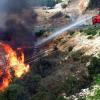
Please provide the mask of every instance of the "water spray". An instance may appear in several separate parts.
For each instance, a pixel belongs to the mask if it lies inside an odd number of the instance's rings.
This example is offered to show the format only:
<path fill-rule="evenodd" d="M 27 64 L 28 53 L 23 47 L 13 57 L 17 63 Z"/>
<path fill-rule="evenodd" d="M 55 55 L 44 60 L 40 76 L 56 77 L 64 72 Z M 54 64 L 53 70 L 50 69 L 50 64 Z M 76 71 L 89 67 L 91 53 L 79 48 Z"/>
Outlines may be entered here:
<path fill-rule="evenodd" d="M 79 26 L 83 23 L 92 18 L 92 16 L 85 16 L 85 15 L 81 17 L 77 20 L 68 26 L 68 25 L 64 27 L 59 30 L 58 29 L 55 33 L 54 31 L 53 34 L 52 34 L 46 38 L 42 40 L 37 42 L 35 45 L 37 47 L 49 41 L 57 36 L 58 36 L 64 32 L 69 30 L 77 26 Z"/>

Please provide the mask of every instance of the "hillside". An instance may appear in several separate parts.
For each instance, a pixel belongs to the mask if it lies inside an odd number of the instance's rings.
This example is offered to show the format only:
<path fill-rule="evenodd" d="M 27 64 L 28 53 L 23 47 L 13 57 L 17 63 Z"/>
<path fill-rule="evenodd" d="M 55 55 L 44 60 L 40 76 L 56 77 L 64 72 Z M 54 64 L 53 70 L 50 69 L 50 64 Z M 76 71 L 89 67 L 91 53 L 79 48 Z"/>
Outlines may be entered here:
<path fill-rule="evenodd" d="M 0 4 L 0 36 L 0 100 L 99 100 L 100 98 L 100 27 L 99 23 L 93 25 L 92 19 L 99 11 L 99 0 L 28 0 L 30 1 L 22 0 L 14 0 L 7 0 L 6 5 L 7 10 L 1 9 L 5 3 L 4 3 L 5 0 Z M 4 63 L 2 66 L 2 62 Z"/>

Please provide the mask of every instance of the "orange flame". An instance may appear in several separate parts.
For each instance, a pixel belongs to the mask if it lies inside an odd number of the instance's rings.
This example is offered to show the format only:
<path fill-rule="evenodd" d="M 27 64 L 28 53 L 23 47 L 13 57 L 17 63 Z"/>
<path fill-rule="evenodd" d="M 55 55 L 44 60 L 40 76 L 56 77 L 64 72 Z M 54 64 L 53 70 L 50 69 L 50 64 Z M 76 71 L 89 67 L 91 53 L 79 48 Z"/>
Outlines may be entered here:
<path fill-rule="evenodd" d="M 5 72 L 4 74 L 1 70 L 0 73 L 0 91 L 2 91 L 9 86 L 9 84 L 11 80 L 11 75 L 9 71 L 10 70 L 5 70 Z M 2 75 L 1 76 L 1 74 L 2 74 Z"/>
<path fill-rule="evenodd" d="M 22 51 L 20 51 L 20 55 L 17 56 L 17 54 L 8 44 L 0 43 L 0 47 L 2 47 L 6 53 L 7 55 L 6 56 L 7 60 L 8 58 L 7 63 L 9 67 L 6 69 L 9 69 L 5 71 L 5 76 L 1 78 L 4 78 L 2 80 L 4 81 L 0 82 L 1 83 L 0 86 L 0 90 L 2 90 L 6 88 L 6 86 L 7 88 L 9 84 L 11 79 L 11 75 L 10 70 L 12 69 L 14 71 L 14 75 L 19 78 L 24 74 L 28 72 L 29 70 L 29 65 L 25 64 L 24 63 L 24 53 L 23 55 Z M 1 72 L 0 77 L 2 73 L 2 72 L 1 70 L 0 74 Z"/>

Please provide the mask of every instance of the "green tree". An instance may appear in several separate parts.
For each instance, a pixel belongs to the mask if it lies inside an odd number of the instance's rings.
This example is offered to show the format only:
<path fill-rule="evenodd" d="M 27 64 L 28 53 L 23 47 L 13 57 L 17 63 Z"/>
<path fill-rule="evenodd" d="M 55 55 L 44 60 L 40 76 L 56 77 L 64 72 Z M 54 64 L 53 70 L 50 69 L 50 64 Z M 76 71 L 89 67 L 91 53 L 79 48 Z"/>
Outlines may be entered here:
<path fill-rule="evenodd" d="M 26 91 L 23 86 L 16 84 L 11 84 L 4 92 L 2 95 L 2 96 L 4 99 L 5 100 L 28 100 L 28 95 Z"/>

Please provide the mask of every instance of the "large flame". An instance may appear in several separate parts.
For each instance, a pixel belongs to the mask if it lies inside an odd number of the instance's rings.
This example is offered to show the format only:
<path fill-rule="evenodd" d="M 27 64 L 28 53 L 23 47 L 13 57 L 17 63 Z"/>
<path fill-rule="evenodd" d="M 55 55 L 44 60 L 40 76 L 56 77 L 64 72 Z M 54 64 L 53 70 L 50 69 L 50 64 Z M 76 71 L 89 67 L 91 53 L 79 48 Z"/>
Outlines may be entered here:
<path fill-rule="evenodd" d="M 11 80 L 11 75 L 9 70 L 5 69 L 5 72 L 2 72 L 0 69 L 0 91 L 2 91 L 9 86 L 9 84 Z"/>
<path fill-rule="evenodd" d="M 12 71 L 10 70 L 14 71 L 14 75 L 19 78 L 24 74 L 28 72 L 29 70 L 29 65 L 25 64 L 24 63 L 24 55 L 20 49 L 20 54 L 17 54 L 9 45 L 4 43 L 0 43 L 0 48 L 1 46 L 4 50 L 6 54 L 5 57 L 6 55 L 6 63 L 7 63 L 6 67 L 2 68 L 4 69 L 4 73 L 3 70 L 0 70 L 0 79 L 1 77 L 0 82 L 0 90 L 4 90 L 7 86 L 8 87 L 9 84 L 11 80 L 11 76 L 12 76 L 10 72 Z"/>

